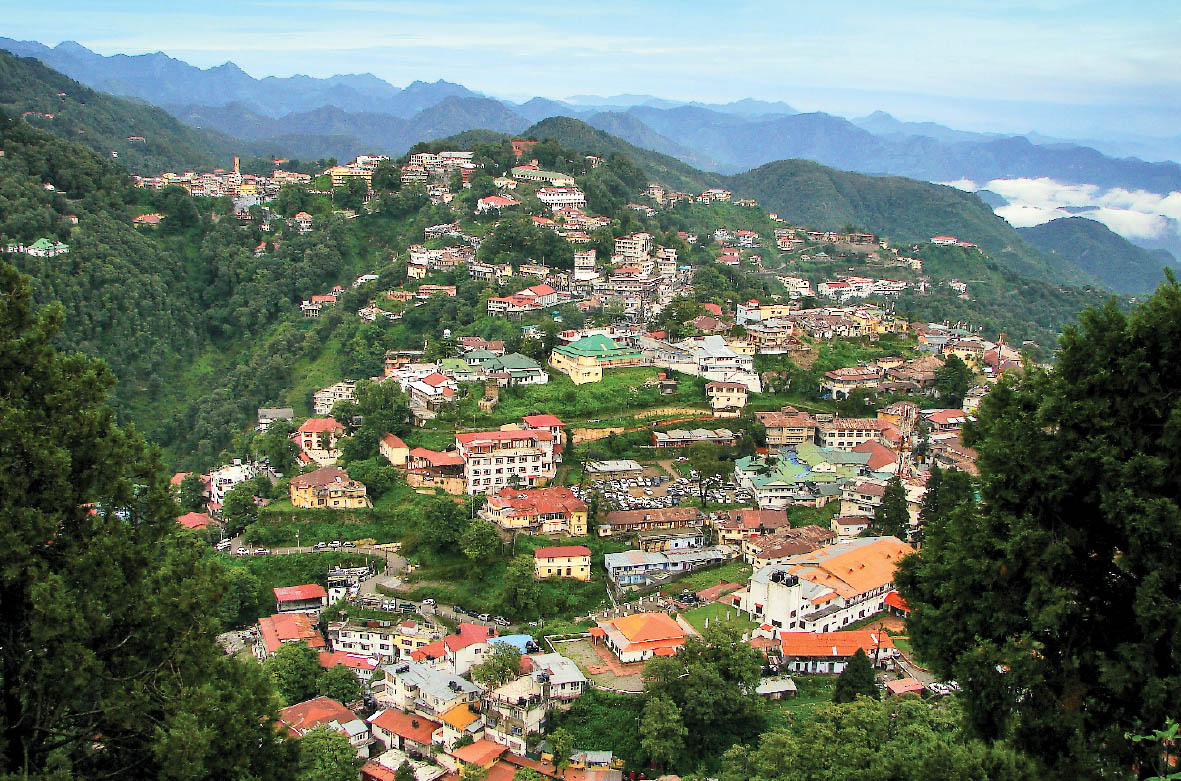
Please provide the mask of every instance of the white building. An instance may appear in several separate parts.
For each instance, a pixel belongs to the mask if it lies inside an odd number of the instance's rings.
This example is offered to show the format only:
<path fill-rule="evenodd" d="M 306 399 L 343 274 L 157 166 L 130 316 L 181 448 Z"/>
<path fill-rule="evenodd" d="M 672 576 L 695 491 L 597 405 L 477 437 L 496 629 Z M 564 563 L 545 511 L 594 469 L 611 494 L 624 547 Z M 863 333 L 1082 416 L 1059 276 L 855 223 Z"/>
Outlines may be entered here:
<path fill-rule="evenodd" d="M 240 483 L 253 479 L 260 471 L 258 466 L 253 463 L 244 463 L 239 459 L 235 459 L 231 464 L 223 466 L 209 473 L 209 483 L 210 503 L 220 505 L 224 502 L 225 494 L 232 488 Z"/>
<path fill-rule="evenodd" d="M 465 491 L 469 494 L 496 492 L 512 483 L 525 487 L 541 486 L 555 477 L 557 464 L 561 463 L 561 448 L 552 432 L 537 430 L 456 433 L 456 450 L 464 460 Z"/>
<path fill-rule="evenodd" d="M 314 414 L 322 417 L 330 415 L 335 404 L 341 401 L 355 401 L 355 381 L 347 380 L 332 385 L 317 391 L 313 395 Z"/>
<path fill-rule="evenodd" d="M 586 204 L 585 194 L 580 190 L 572 187 L 541 187 L 536 194 L 539 200 L 555 211 L 565 207 L 585 208 Z"/>

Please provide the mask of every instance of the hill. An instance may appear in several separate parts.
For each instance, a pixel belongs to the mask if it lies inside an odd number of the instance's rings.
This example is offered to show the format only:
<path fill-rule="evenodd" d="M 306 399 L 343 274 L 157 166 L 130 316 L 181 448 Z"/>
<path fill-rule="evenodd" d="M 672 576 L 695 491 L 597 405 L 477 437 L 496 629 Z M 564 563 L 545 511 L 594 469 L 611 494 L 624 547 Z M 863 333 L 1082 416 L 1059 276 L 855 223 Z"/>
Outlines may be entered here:
<path fill-rule="evenodd" d="M 51 69 L 37 59 L 17 57 L 0 50 L 0 108 L 17 116 L 23 115 L 30 124 L 88 147 L 103 157 L 116 158 L 126 168 L 137 173 L 157 173 L 164 170 L 204 170 L 226 165 L 239 146 L 234 140 L 223 135 L 188 127 L 161 109 L 122 99 L 93 90 Z"/>
<path fill-rule="evenodd" d="M 716 161 L 665 137 L 654 131 L 632 114 L 621 112 L 601 112 L 592 115 L 585 120 L 589 125 L 624 140 L 637 147 L 676 158 L 702 170 L 717 170 L 719 165 Z"/>
<path fill-rule="evenodd" d="M 190 105 L 221 106 L 240 104 L 257 113 L 274 117 L 330 106 L 345 110 L 382 113 L 407 118 L 450 97 L 478 97 L 475 93 L 460 85 L 440 80 L 433 83 L 417 81 L 401 89 L 371 74 L 353 74 L 319 78 L 305 76 L 253 78 L 231 62 L 207 69 L 198 68 L 159 52 L 151 54 L 102 56 L 74 42 L 64 42 L 52 48 L 36 42 L 0 38 L 0 47 L 19 55 L 35 57 L 51 67 L 94 88 L 118 95 L 133 97 L 166 107 Z"/>
<path fill-rule="evenodd" d="M 877 177 L 840 171 L 805 160 L 783 160 L 725 179 L 736 195 L 756 198 L 765 209 L 776 212 L 791 223 L 834 230 L 849 225 L 888 237 L 896 243 L 924 241 L 935 235 L 949 234 L 976 243 L 1001 264 L 1024 277 L 1071 284 L 1093 284 L 1096 279 L 1069 259 L 1049 257 L 1027 244 L 1013 228 L 973 194 L 949 187 L 897 177 Z"/>
<path fill-rule="evenodd" d="M 432 140 L 470 130 L 481 129 L 511 133 L 522 129 L 530 123 L 499 102 L 485 98 L 452 96 L 428 107 L 408 118 L 373 112 L 351 112 L 330 105 L 277 118 L 254 112 L 248 106 L 239 103 L 214 107 L 193 105 L 172 109 L 183 122 L 285 150 L 287 154 L 303 158 L 334 157 L 345 160 L 360 152 L 382 153 L 399 156 L 419 141 Z"/>
<path fill-rule="evenodd" d="M 621 154 L 628 157 L 653 180 L 680 190 L 695 192 L 720 183 L 721 176 L 701 171 L 671 156 L 644 149 L 596 128 L 585 122 L 569 117 L 550 117 L 522 131 L 521 135 L 542 140 L 553 139 L 565 147 L 582 153 L 603 156 L 611 154 Z"/>
<path fill-rule="evenodd" d="M 1019 229 L 1020 235 L 1031 244 L 1052 255 L 1068 259 L 1119 293 L 1140 294 L 1151 291 L 1164 277 L 1162 269 L 1166 267 L 1178 270 L 1178 262 L 1168 252 L 1148 250 L 1134 245 L 1099 222 L 1080 217 L 1067 217 L 1053 220 L 1037 226 Z"/>

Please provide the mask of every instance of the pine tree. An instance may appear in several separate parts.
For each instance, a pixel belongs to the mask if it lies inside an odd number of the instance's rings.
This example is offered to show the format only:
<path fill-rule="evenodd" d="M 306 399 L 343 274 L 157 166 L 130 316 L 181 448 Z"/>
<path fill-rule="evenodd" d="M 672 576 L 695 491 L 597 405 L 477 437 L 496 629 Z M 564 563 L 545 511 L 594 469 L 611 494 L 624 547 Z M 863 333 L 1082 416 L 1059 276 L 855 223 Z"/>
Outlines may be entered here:
<path fill-rule="evenodd" d="M 114 378 L 102 364 L 81 356 L 60 354 L 52 347 L 63 316 L 59 306 L 37 314 L 28 282 L 8 266 L 0 263 L 0 423 L 8 433 L 0 442 L 0 656 L 0 772 L 38 776 L 50 765 L 67 766 L 75 777 L 163 778 L 165 765 L 173 778 L 291 776 L 293 750 L 276 730 L 273 691 L 258 667 L 224 655 L 214 641 L 219 624 L 215 608 L 224 584 L 201 542 L 177 531 L 178 507 L 159 460 L 135 433 L 119 429 L 105 398 Z"/>
<path fill-rule="evenodd" d="M 898 476 L 894 476 L 888 481 L 882 502 L 875 510 L 873 521 L 868 528 L 868 533 L 874 536 L 893 536 L 905 541 L 909 536 L 910 520 L 905 490 Z"/>
<path fill-rule="evenodd" d="M 851 702 L 859 696 L 865 696 L 875 700 L 880 698 L 876 683 L 875 673 L 871 662 L 863 649 L 858 649 L 838 677 L 834 688 L 832 702 L 837 703 Z"/>
<path fill-rule="evenodd" d="M 907 624 L 916 650 L 941 677 L 958 680 L 973 730 L 987 737 L 1012 736 L 1019 747 L 1047 761 L 1047 776 L 1080 777 L 1125 772 L 1141 749 L 1124 739 L 1124 733 L 1163 723 L 1181 704 L 1181 603 L 1181 568 L 1177 567 L 1181 533 L 1181 291 L 1173 277 L 1128 315 L 1112 304 L 1082 313 L 1080 326 L 1065 330 L 1054 370 L 1031 369 L 1020 380 L 1003 380 L 984 400 L 970 445 L 977 449 L 982 503 L 960 502 L 928 534 L 921 554 L 904 559 L 895 579 L 912 612 Z"/>

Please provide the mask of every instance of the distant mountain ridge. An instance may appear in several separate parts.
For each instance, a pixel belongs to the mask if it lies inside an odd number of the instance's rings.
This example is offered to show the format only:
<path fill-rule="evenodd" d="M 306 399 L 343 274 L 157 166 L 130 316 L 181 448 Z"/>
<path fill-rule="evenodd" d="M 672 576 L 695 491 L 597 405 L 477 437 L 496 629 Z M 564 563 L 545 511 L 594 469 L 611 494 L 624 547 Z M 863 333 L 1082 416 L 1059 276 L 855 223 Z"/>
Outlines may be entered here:
<path fill-rule="evenodd" d="M 1164 278 L 1163 269 L 1168 268 L 1181 273 L 1181 266 L 1171 254 L 1164 250 L 1148 250 L 1133 244 L 1096 221 L 1081 217 L 1069 217 L 1052 220 L 1037 226 L 1019 229 L 1020 236 L 1046 252 L 1069 260 L 1093 275 L 1117 292 L 1132 294 L 1141 294 L 1151 291 Z"/>

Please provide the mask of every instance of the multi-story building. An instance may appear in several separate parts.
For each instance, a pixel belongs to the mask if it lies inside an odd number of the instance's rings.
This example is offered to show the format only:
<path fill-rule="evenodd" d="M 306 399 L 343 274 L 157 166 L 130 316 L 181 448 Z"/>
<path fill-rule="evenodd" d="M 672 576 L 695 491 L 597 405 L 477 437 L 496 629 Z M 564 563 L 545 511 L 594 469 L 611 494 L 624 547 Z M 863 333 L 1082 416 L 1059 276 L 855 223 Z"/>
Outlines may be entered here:
<path fill-rule="evenodd" d="M 881 382 L 881 376 L 876 370 L 866 367 L 846 367 L 825 372 L 821 381 L 821 390 L 823 394 L 834 399 L 847 398 L 855 389 L 873 389 Z"/>
<path fill-rule="evenodd" d="M 224 502 L 225 494 L 232 488 L 240 483 L 253 479 L 259 472 L 258 466 L 253 463 L 245 463 L 238 459 L 234 459 L 232 463 L 211 471 L 208 476 L 209 500 L 211 504 L 220 505 Z"/>
<path fill-rule="evenodd" d="M 399 662 L 382 668 L 382 676 L 375 676 L 371 686 L 371 692 L 378 703 L 403 711 L 417 714 L 429 719 L 439 719 L 455 709 L 478 701 L 480 690 L 478 686 L 461 677 L 423 663 L 413 662 Z"/>
<path fill-rule="evenodd" d="M 319 463 L 332 463 L 339 454 L 336 446 L 338 441 L 344 434 L 344 426 L 331 417 L 313 417 L 306 420 L 298 429 L 295 439 L 301 449 Z"/>
<path fill-rule="evenodd" d="M 614 248 L 615 254 L 622 257 L 626 262 L 640 262 L 651 254 L 653 247 L 653 238 L 650 234 L 642 232 L 616 238 Z"/>
<path fill-rule="evenodd" d="M 573 187 L 575 183 L 574 177 L 563 173 L 539 169 L 533 165 L 513 167 L 510 172 L 511 178 L 523 181 L 541 182 L 550 187 Z"/>
<path fill-rule="evenodd" d="M 700 527 L 704 525 L 705 517 L 699 509 L 694 507 L 673 507 L 671 508 L 631 510 L 621 510 L 609 512 L 598 528 L 598 536 L 610 536 L 616 534 L 629 534 L 648 529 L 667 529 L 687 527 Z"/>
<path fill-rule="evenodd" d="M 868 537 L 818 549 L 757 570 L 752 576 L 747 588 L 732 595 L 729 600 L 750 614 L 757 623 L 768 624 L 776 631 L 830 632 L 835 631 L 884 609 L 885 596 L 893 589 L 894 572 L 899 561 L 915 549 L 894 537 Z"/>
<path fill-rule="evenodd" d="M 355 391 L 356 383 L 350 380 L 346 380 L 316 391 L 313 395 L 314 414 L 318 416 L 330 416 L 335 403 L 342 401 L 355 401 L 356 397 Z"/>
<path fill-rule="evenodd" d="M 506 746 L 515 753 L 524 755 L 529 736 L 543 733 L 554 706 L 550 693 L 551 686 L 549 673 L 538 671 L 515 679 L 484 693 L 480 699 L 482 713 L 485 719 L 485 739 Z"/>
<path fill-rule="evenodd" d="M 575 384 L 583 384 L 601 381 L 604 369 L 641 365 L 643 361 L 642 355 L 639 351 L 622 346 L 610 338 L 600 334 L 592 334 L 565 345 L 557 345 L 551 353 L 549 361 L 550 366 L 568 375 Z"/>
<path fill-rule="evenodd" d="M 523 486 L 540 486 L 556 476 L 556 465 L 561 462 L 561 449 L 550 432 L 535 430 L 456 433 L 456 451 L 464 461 L 465 491 L 469 494 L 497 492 L 515 482 Z"/>
<path fill-rule="evenodd" d="M 801 412 L 790 406 L 786 406 L 777 412 L 756 412 L 755 416 L 766 429 L 766 441 L 769 449 L 815 441 L 817 420 L 807 413 Z"/>
<path fill-rule="evenodd" d="M 817 430 L 817 442 L 821 447 L 849 451 L 866 441 L 875 440 L 883 443 L 897 439 L 898 435 L 897 429 L 887 420 L 876 418 L 838 418 L 819 424 Z"/>
<path fill-rule="evenodd" d="M 589 582 L 591 575 L 591 551 L 587 546 L 573 545 L 571 546 L 553 546 L 538 548 L 534 550 L 535 579 L 543 579 L 551 577 L 566 578 Z"/>
<path fill-rule="evenodd" d="M 258 636 L 253 647 L 254 654 L 260 661 L 264 661 L 275 653 L 283 644 L 301 642 L 314 649 L 325 648 L 325 642 L 311 616 L 305 613 L 284 613 L 266 617 L 258 619 Z"/>
<path fill-rule="evenodd" d="M 289 483 L 289 495 L 292 506 L 299 508 L 349 509 L 367 508 L 372 506 L 364 484 L 350 478 L 344 470 L 337 467 L 323 467 L 311 472 L 293 477 Z"/>
<path fill-rule="evenodd" d="M 276 613 L 284 613 L 297 612 L 318 614 L 321 609 L 328 605 L 328 595 L 326 589 L 318 584 L 303 584 L 294 586 L 273 588 L 276 604 Z"/>
<path fill-rule="evenodd" d="M 584 536 L 587 532 L 587 505 L 568 488 L 560 486 L 524 490 L 507 487 L 489 495 L 487 503 L 480 512 L 480 517 L 496 524 L 506 530 L 523 530 L 534 534 L 576 536 Z"/>
<path fill-rule="evenodd" d="M 550 653 L 548 654 L 530 654 L 522 658 L 522 670 L 527 671 L 540 671 L 549 674 L 550 696 L 558 706 L 567 705 L 582 695 L 587 686 L 587 680 L 575 662 L 559 654 Z"/>
<path fill-rule="evenodd" d="M 580 190 L 573 187 L 541 187 L 536 194 L 537 198 L 543 203 L 555 210 L 566 207 L 584 208 L 586 204 L 585 194 Z"/>
<path fill-rule="evenodd" d="M 740 409 L 746 405 L 748 394 L 748 389 L 745 384 L 738 382 L 712 381 L 707 383 L 705 387 L 710 406 L 713 410 Z"/>
<path fill-rule="evenodd" d="M 443 638 L 444 632 L 436 626 L 412 620 L 400 622 L 385 621 L 335 622 L 328 624 L 328 638 L 333 650 L 366 657 L 384 663 L 410 659 L 413 652 Z"/>

